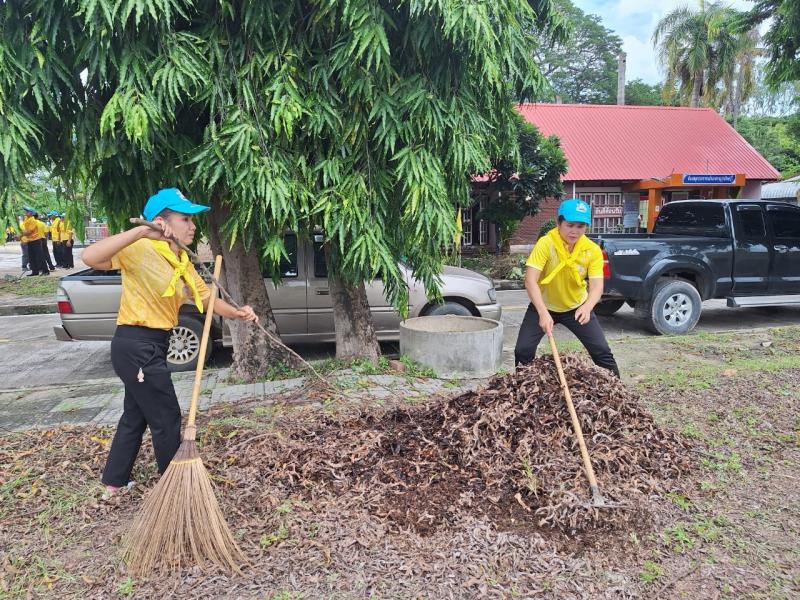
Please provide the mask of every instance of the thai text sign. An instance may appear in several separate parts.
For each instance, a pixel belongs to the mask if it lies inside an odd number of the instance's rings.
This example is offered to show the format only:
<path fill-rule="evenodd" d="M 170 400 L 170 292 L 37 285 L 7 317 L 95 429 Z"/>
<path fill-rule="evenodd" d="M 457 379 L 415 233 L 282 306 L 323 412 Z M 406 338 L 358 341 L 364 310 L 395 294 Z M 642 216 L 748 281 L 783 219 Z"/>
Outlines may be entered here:
<path fill-rule="evenodd" d="M 736 179 L 736 174 L 684 174 L 682 180 L 682 184 L 707 185 L 730 185 L 735 183 Z"/>
<path fill-rule="evenodd" d="M 616 205 L 618 206 L 596 206 L 592 208 L 594 218 L 609 217 L 621 217 L 623 214 L 623 206 Z"/>

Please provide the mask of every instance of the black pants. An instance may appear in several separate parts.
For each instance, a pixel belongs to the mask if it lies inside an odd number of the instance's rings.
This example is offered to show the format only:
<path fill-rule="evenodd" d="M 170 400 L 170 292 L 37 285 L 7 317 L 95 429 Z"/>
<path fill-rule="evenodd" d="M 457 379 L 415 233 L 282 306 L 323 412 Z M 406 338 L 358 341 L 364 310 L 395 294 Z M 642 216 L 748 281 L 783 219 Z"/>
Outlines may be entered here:
<path fill-rule="evenodd" d="M 53 241 L 53 257 L 56 265 L 62 267 L 64 266 L 63 257 L 63 253 L 62 249 L 63 247 L 63 243 L 59 241 Z"/>
<path fill-rule="evenodd" d="M 549 312 L 555 323 L 564 325 L 579 339 L 590 355 L 595 364 L 612 371 L 619 378 L 620 372 L 598 320 L 593 311 L 589 322 L 583 326 L 575 318 L 575 310 L 560 313 Z M 539 325 L 539 316 L 533 305 L 529 304 L 520 328 L 515 348 L 515 364 L 524 364 L 532 361 L 535 356 L 537 347 L 545 333 Z"/>
<path fill-rule="evenodd" d="M 49 274 L 49 268 L 47 267 L 42 248 L 41 240 L 35 240 L 27 243 L 30 269 L 33 275 L 45 274 Z"/>
<path fill-rule="evenodd" d="M 119 325 L 116 330 L 111 346 L 111 356 L 113 368 L 125 385 L 124 410 L 117 427 L 102 478 L 103 484 L 121 487 L 127 484 L 140 447 L 145 429 L 150 428 L 157 465 L 160 473 L 165 471 L 180 445 L 181 412 L 166 362 L 166 356 L 170 332 L 142 327 Z M 141 368 L 144 379 L 141 383 L 137 376 Z"/>
<path fill-rule="evenodd" d="M 28 242 L 21 242 L 22 260 L 21 268 L 24 270 L 28 269 L 30 262 L 29 257 Z"/>
<path fill-rule="evenodd" d="M 47 266 L 50 271 L 54 270 L 54 266 L 52 261 L 47 243 L 47 238 L 42 238 L 39 242 L 41 246 L 42 250 L 42 254 Z"/>
<path fill-rule="evenodd" d="M 62 263 L 65 268 L 70 269 L 74 268 L 73 248 L 74 242 L 73 240 L 61 242 L 61 253 Z"/>

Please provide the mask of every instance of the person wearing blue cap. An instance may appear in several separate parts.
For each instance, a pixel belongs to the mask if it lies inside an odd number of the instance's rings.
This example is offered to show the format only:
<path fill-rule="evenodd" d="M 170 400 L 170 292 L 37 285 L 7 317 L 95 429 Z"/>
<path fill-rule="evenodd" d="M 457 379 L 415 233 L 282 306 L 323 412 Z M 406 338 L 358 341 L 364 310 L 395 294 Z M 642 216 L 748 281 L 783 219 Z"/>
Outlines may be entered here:
<path fill-rule="evenodd" d="M 603 292 L 603 256 L 600 247 L 584 235 L 591 222 L 591 208 L 587 203 L 575 198 L 563 201 L 559 208 L 557 226 L 537 241 L 526 263 L 525 286 L 531 301 L 521 324 L 515 348 L 515 364 L 526 364 L 533 360 L 538 345 L 544 335 L 551 335 L 555 323 L 563 324 L 580 340 L 596 364 L 611 371 L 619 378 L 619 369 L 593 309 L 600 300 Z"/>
<path fill-rule="evenodd" d="M 149 426 L 159 472 L 164 473 L 180 444 L 181 413 L 166 361 L 171 329 L 177 325 L 179 310 L 184 301 L 191 301 L 201 313 L 207 308 L 211 293 L 190 262 L 188 255 L 177 246 L 176 239 L 186 245 L 193 241 L 196 229 L 193 214 L 207 211 L 210 207 L 190 202 L 177 188 L 163 189 L 148 199 L 143 212 L 144 218 L 161 226 L 161 233 L 147 226 L 139 226 L 94 243 L 84 250 L 82 259 L 91 268 L 102 270 L 118 269 L 121 273 L 122 291 L 116 331 L 111 344 L 112 366 L 125 385 L 124 409 L 113 440 L 102 478 L 106 488 L 104 499 L 113 496 L 121 487 L 129 486 L 131 473 L 145 429 Z M 238 310 L 223 300 L 216 299 L 213 311 L 223 317 L 251 321 L 258 320 L 252 308 L 247 305 Z"/>
<path fill-rule="evenodd" d="M 30 207 L 23 207 L 26 217 L 21 226 L 22 231 L 27 248 L 30 268 L 32 272 L 27 276 L 50 275 L 50 270 L 46 262 L 42 245 L 43 232 L 39 225 L 38 216 L 38 212 L 34 209 Z"/>

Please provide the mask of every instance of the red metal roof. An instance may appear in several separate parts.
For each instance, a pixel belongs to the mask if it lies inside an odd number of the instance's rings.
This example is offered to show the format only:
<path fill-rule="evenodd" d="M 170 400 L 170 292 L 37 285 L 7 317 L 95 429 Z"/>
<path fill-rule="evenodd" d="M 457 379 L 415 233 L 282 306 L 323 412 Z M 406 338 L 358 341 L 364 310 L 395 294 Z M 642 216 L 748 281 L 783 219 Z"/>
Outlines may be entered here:
<path fill-rule="evenodd" d="M 744 173 L 747 179 L 766 180 L 780 180 L 780 174 L 713 109 L 702 108 L 566 104 L 522 104 L 517 108 L 527 121 L 534 124 L 546 135 L 556 134 L 560 139 L 569 163 L 564 181 L 616 180 L 636 180 L 665 177 L 673 173 Z"/>

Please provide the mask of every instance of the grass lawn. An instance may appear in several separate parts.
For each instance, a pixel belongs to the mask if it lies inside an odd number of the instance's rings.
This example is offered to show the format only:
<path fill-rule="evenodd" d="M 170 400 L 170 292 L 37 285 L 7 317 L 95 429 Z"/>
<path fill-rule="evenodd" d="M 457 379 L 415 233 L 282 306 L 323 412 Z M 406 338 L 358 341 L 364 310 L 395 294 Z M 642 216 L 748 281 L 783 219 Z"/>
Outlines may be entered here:
<path fill-rule="evenodd" d="M 58 286 L 59 277 L 52 273 L 50 276 L 34 277 L 23 277 L 16 281 L 8 281 L 0 280 L 0 297 L 24 296 L 45 297 L 54 297 Z"/>

